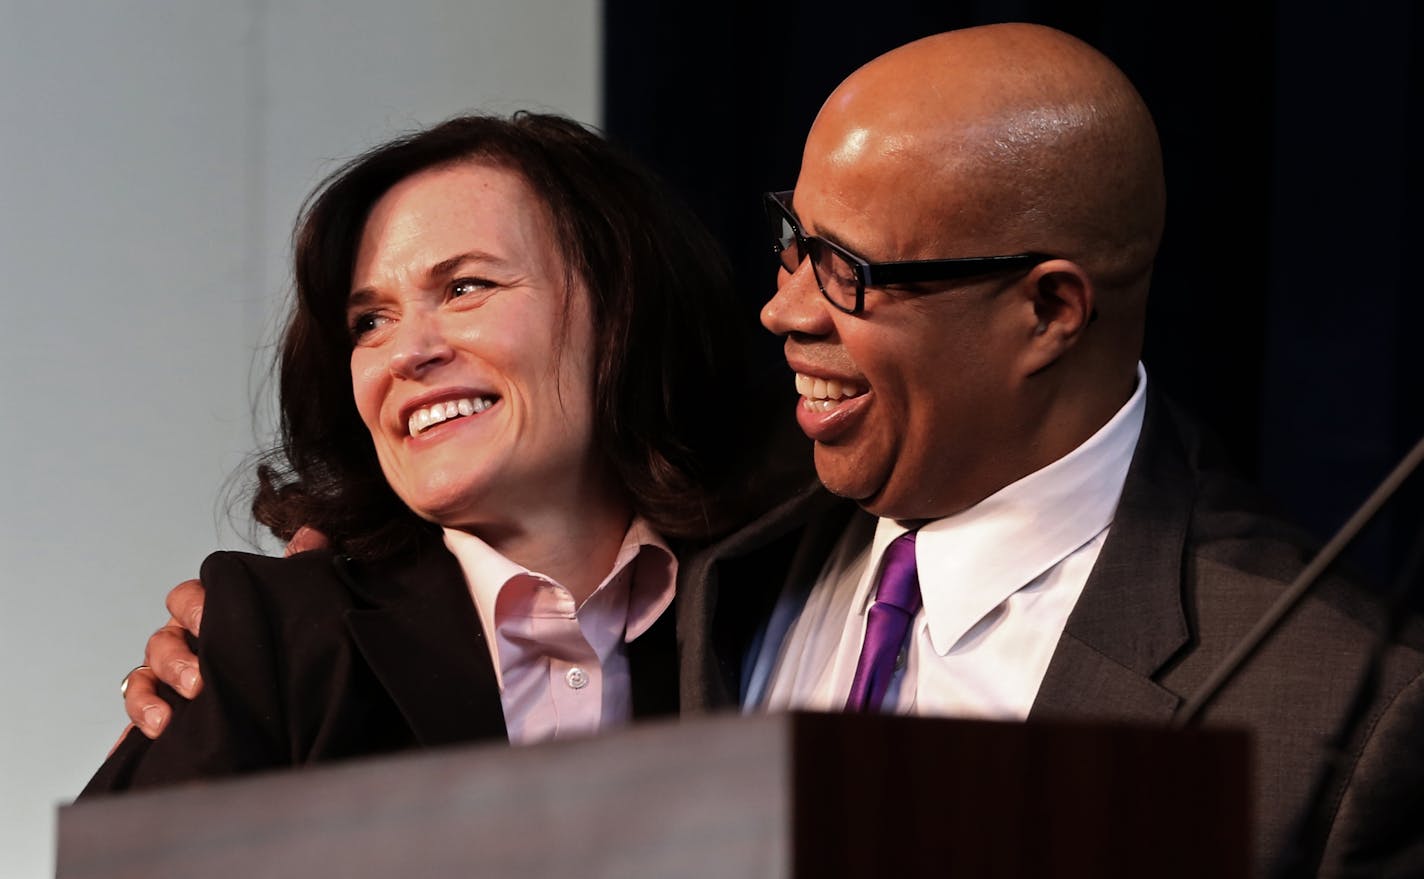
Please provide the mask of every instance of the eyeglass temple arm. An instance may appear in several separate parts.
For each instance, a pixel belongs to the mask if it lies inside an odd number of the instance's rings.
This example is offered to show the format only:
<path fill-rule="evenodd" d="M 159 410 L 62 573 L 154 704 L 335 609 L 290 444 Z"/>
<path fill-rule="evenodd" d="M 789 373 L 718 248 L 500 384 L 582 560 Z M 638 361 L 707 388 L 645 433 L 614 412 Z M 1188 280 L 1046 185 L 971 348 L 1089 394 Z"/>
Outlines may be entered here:
<path fill-rule="evenodd" d="M 1018 268 L 1026 268 L 1051 259 L 1049 255 L 1034 253 L 1003 256 L 959 259 L 911 261 L 871 264 L 862 264 L 861 269 L 865 286 L 875 286 L 904 283 L 950 280 Z"/>

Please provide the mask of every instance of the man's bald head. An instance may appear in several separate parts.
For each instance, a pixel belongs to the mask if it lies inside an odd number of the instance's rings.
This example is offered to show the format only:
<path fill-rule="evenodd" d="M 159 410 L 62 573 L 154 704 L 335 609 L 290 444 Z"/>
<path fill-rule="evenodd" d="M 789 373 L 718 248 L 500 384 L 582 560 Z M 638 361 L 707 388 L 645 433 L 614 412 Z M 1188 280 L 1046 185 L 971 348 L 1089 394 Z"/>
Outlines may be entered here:
<path fill-rule="evenodd" d="M 1003 24 L 956 31 L 922 39 L 890 52 L 865 65 L 839 86 L 822 108 L 807 143 L 806 162 L 830 162 L 861 175 L 881 175 L 886 190 L 923 193 L 935 202 L 928 208 L 966 254 L 996 252 L 999 246 L 1050 253 L 1079 262 L 1106 291 L 1121 288 L 1143 291 L 1161 234 L 1165 199 L 1159 147 L 1151 116 L 1130 82 L 1108 59 L 1081 41 L 1059 31 L 1035 25 Z"/>

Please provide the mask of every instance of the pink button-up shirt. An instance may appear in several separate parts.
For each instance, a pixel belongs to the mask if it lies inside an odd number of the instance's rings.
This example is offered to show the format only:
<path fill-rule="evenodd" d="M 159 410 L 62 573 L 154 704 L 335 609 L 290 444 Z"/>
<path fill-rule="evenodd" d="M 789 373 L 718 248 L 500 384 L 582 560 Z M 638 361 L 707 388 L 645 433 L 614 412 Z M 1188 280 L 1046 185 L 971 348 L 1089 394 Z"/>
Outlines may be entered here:
<path fill-rule="evenodd" d="M 553 579 L 511 562 L 473 534 L 446 528 L 445 542 L 460 564 L 479 614 L 495 668 L 510 743 L 520 744 L 585 735 L 626 724 L 632 716 L 630 674 L 625 645 L 647 631 L 672 602 L 678 563 L 669 548 L 642 518 L 634 518 L 610 572 L 583 604 L 577 606 L 568 590 Z"/>

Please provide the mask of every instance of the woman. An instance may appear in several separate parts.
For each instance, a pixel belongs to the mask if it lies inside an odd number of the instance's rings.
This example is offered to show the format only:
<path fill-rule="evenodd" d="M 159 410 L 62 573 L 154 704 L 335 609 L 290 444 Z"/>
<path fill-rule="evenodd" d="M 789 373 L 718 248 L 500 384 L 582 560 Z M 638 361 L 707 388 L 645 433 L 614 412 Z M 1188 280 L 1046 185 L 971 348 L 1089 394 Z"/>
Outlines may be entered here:
<path fill-rule="evenodd" d="M 202 567 L 208 596 L 199 648 L 206 687 L 155 742 L 130 733 L 84 791 L 88 793 L 420 746 L 498 737 L 520 742 L 586 733 L 677 707 L 670 604 L 676 565 L 671 546 L 708 537 L 739 519 L 737 450 L 748 450 L 747 425 L 770 423 L 743 381 L 740 331 L 724 264 L 705 231 L 638 166 L 574 122 L 521 113 L 510 120 L 467 116 L 379 147 L 339 170 L 316 192 L 298 228 L 295 258 L 296 302 L 279 355 L 282 447 L 259 471 L 253 514 L 283 539 L 305 524 L 318 528 L 338 547 L 281 559 L 217 552 Z"/>

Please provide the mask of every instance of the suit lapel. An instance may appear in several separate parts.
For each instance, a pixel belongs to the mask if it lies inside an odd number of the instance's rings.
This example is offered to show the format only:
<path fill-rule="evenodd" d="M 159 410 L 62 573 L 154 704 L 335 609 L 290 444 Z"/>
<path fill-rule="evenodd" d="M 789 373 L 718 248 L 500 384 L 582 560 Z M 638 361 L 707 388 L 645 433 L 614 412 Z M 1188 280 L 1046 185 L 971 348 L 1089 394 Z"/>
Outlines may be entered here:
<path fill-rule="evenodd" d="M 814 578 L 854 506 L 827 493 L 818 482 L 812 482 L 791 498 L 714 545 L 690 556 L 680 569 L 677 624 L 683 712 L 737 708 L 744 653 L 759 627 L 764 625 L 787 579 L 807 575 Z M 840 515 L 827 515 L 838 508 Z"/>
<path fill-rule="evenodd" d="M 497 680 L 477 612 L 455 558 L 436 540 L 422 542 L 411 554 L 389 562 L 363 564 L 339 555 L 334 562 L 340 576 L 357 597 L 356 607 L 346 612 L 346 621 L 356 645 L 423 745 L 432 746 L 478 740 L 507 738 Z"/>
<path fill-rule="evenodd" d="M 1153 679 L 1189 641 L 1190 632 L 1182 594 L 1184 554 L 1195 492 L 1191 469 L 1165 401 L 1149 389 L 1143 428 L 1108 537 L 1056 649 L 1031 712 L 1031 717 L 1106 717 L 1147 721 L 1167 721 L 1181 699 Z"/>

